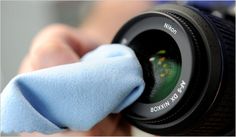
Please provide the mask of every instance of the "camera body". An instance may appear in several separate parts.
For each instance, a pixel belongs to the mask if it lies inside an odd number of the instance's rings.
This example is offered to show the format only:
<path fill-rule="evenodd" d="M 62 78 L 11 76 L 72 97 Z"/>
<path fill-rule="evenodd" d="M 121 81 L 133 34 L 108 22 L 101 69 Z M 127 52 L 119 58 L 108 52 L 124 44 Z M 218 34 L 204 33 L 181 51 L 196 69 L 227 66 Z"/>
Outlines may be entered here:
<path fill-rule="evenodd" d="M 145 89 L 140 98 L 123 112 L 126 118 L 134 125 L 142 130 L 153 134 L 164 135 L 234 135 L 235 125 L 234 127 L 235 115 L 235 59 L 235 27 L 233 23 L 205 13 L 191 7 L 167 4 L 159 6 L 152 11 L 140 14 L 129 21 L 122 27 L 113 40 L 113 43 L 120 43 L 131 47 L 135 52 L 143 69 L 143 76 L 146 84 Z"/>

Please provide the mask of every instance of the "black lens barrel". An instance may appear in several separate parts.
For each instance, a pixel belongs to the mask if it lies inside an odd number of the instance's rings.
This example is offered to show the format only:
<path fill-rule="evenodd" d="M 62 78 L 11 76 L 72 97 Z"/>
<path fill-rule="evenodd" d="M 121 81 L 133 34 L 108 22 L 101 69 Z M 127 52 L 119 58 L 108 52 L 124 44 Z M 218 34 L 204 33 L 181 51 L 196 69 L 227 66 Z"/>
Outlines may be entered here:
<path fill-rule="evenodd" d="M 123 112 L 130 122 L 137 127 L 149 133 L 161 135 L 234 135 L 235 109 L 235 25 L 217 17 L 203 13 L 194 8 L 168 4 L 157 7 L 154 11 L 147 12 L 137 16 L 124 25 L 114 38 L 113 43 L 121 43 L 131 47 L 135 52 L 143 68 L 143 73 L 146 84 L 145 90 L 142 96 L 133 104 Z M 135 41 L 137 36 L 150 30 L 155 30 L 164 32 L 175 40 L 181 53 L 182 70 L 179 80 L 170 95 L 161 101 L 150 103 L 144 101 L 153 87 L 153 80 L 154 82 L 153 71 L 148 63 L 143 57 L 149 54 L 148 50 L 154 50 L 151 52 L 156 52 L 157 47 L 151 47 L 163 45 L 167 46 L 164 41 L 160 40 L 158 45 L 158 39 L 162 36 L 146 36 L 145 41 Z"/>

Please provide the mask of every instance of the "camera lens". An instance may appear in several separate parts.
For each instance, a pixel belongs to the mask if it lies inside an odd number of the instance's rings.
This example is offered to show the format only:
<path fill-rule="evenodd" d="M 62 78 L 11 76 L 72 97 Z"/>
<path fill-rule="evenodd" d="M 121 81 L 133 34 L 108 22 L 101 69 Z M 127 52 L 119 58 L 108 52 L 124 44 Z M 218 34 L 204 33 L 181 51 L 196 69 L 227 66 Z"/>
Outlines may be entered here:
<path fill-rule="evenodd" d="M 162 5 L 151 11 L 138 15 L 126 23 L 120 30 L 114 38 L 113 43 L 119 43 L 124 44 L 132 48 L 135 52 L 143 69 L 143 75 L 146 85 L 143 93 L 137 101 L 123 111 L 124 116 L 134 125 L 142 130 L 153 134 L 164 135 L 234 135 L 235 107 L 235 60 L 235 27 L 232 23 L 217 17 L 202 12 L 196 9 L 189 7 L 174 5 Z"/>
<path fill-rule="evenodd" d="M 153 86 L 149 93 L 145 91 L 146 97 L 147 98 L 142 99 L 144 102 L 149 103 L 147 102 L 152 103 L 163 100 L 165 98 L 169 95 L 177 83 L 178 80 L 180 75 L 181 69 L 181 58 L 177 43 L 175 41 L 169 34 L 163 31 L 157 30 L 150 30 L 143 32 L 135 37 L 129 44 L 134 46 L 138 51 L 139 49 L 137 48 L 143 49 L 141 48 L 146 47 L 146 53 L 142 56 L 146 56 L 142 59 L 146 63 L 150 63 L 153 74 L 154 80 Z M 158 40 L 155 36 L 159 36 Z"/>

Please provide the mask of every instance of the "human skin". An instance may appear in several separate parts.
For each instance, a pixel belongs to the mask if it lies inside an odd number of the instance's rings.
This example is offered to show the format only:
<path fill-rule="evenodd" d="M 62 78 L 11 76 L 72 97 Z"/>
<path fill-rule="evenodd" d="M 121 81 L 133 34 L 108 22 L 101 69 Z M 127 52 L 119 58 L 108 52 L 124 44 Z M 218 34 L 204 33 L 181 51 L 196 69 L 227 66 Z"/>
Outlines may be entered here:
<path fill-rule="evenodd" d="M 99 46 L 99 45 L 104 44 L 110 43 L 115 34 L 119 29 L 128 19 L 137 14 L 151 7 L 151 2 L 145 1 L 130 1 L 126 2 L 122 1 L 102 1 L 96 3 L 91 13 L 79 27 L 75 28 L 61 24 L 57 24 L 51 25 L 47 27 L 38 33 L 32 42 L 31 47 L 28 53 L 22 62 L 19 73 L 23 73 L 59 65 L 73 63 L 78 62 L 83 55 Z M 72 135 L 79 136 L 84 136 L 88 135 L 93 136 L 98 135 L 102 136 L 111 135 L 117 135 L 121 136 L 126 135 L 131 135 L 131 130 L 130 125 L 125 122 L 122 118 L 120 114 L 111 114 L 106 118 L 93 127 L 91 130 L 85 132 L 71 131 L 69 130 L 51 135 L 49 136 L 68 136 Z M 32 132 L 34 133 L 22 133 L 21 136 L 47 136 L 40 133 Z"/>

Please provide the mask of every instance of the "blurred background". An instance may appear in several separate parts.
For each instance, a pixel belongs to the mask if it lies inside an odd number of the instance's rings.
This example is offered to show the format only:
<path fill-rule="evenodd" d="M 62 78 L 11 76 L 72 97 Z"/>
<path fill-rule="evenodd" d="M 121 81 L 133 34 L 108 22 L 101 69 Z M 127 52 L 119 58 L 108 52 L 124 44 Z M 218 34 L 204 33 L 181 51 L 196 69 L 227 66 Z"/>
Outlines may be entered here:
<path fill-rule="evenodd" d="M 4 86 L 8 83 L 10 79 L 14 77 L 17 73 L 21 62 L 24 57 L 29 49 L 31 42 L 32 38 L 43 28 L 48 25 L 54 23 L 64 23 L 73 26 L 78 26 L 83 18 L 89 13 L 90 8 L 93 2 L 84 2 L 80 1 L 76 2 L 66 2 L 44 1 L 22 1 L 24 2 L 18 1 L 1 1 L 1 91 Z"/>
<path fill-rule="evenodd" d="M 22 60 L 28 51 L 31 44 L 32 38 L 41 30 L 45 27 L 51 24 L 56 23 L 62 23 L 76 27 L 80 25 L 85 17 L 87 16 L 96 2 L 80 1 L 72 1 L 68 2 L 58 1 L 1 1 L 1 39 L 0 38 L 1 44 L 0 54 L 1 60 L 1 81 L 0 83 L 1 91 L 9 81 L 9 80 L 15 76 L 18 72 L 19 67 Z M 212 2 L 202 4 L 189 1 L 188 5 L 189 4 L 202 7 L 206 9 L 219 9 L 223 12 L 235 15 L 235 6 L 230 8 L 225 8 L 228 6 L 227 2 L 222 2 L 224 3 L 217 6 L 212 5 Z M 133 134 L 136 135 L 146 135 L 144 136 L 150 135 L 135 129 Z M 186 1 L 182 1 L 177 3 L 185 4 L 188 2 Z M 222 16 L 216 11 L 214 11 L 216 16 Z M 168 1 L 163 1 L 159 3 L 165 3 Z M 232 6 L 232 1 L 230 2 Z"/>

